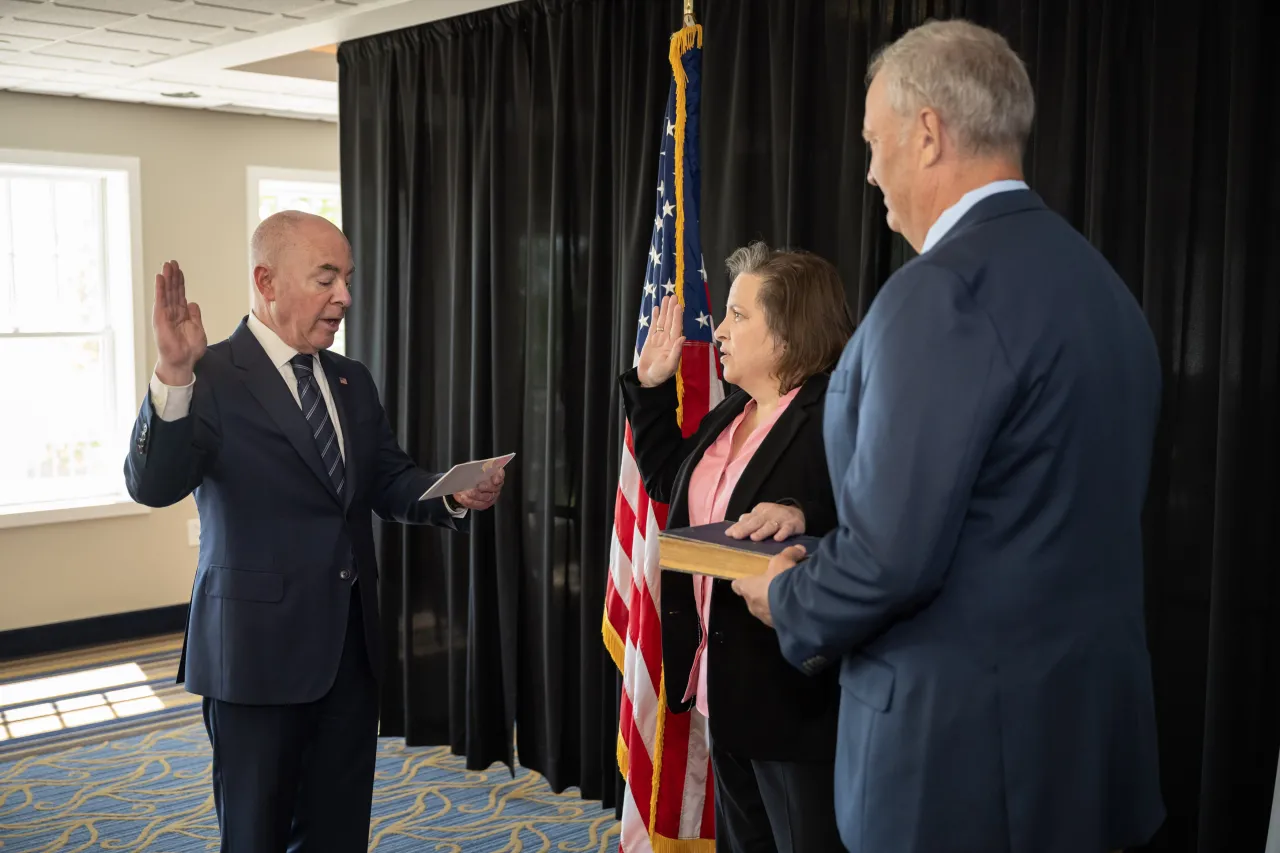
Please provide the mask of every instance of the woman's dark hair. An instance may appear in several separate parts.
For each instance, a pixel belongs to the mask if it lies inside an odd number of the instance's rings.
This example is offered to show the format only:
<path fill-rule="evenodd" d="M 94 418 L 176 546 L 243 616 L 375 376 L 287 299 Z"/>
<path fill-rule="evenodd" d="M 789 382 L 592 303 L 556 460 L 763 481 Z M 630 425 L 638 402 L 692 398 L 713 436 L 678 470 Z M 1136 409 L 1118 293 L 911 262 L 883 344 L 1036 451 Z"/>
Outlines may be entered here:
<path fill-rule="evenodd" d="M 781 393 L 787 393 L 817 373 L 828 371 L 836 364 L 855 327 L 840 277 L 834 266 L 822 257 L 803 250 L 773 250 L 761 242 L 754 242 L 733 252 L 726 261 L 731 282 L 741 274 L 754 274 L 762 280 L 756 299 L 764 314 L 769 330 L 782 347 L 777 372 Z"/>

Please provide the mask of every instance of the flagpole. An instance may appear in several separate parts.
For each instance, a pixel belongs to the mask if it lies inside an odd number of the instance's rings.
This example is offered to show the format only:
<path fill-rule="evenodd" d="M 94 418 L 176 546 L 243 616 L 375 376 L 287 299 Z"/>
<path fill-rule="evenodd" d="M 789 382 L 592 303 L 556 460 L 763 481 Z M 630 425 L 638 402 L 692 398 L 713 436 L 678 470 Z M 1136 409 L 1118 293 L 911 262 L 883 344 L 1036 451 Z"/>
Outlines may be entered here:
<path fill-rule="evenodd" d="M 696 20 L 694 14 L 694 7 L 693 0 L 685 0 L 684 5 L 684 27 L 690 27 L 696 25 Z"/>

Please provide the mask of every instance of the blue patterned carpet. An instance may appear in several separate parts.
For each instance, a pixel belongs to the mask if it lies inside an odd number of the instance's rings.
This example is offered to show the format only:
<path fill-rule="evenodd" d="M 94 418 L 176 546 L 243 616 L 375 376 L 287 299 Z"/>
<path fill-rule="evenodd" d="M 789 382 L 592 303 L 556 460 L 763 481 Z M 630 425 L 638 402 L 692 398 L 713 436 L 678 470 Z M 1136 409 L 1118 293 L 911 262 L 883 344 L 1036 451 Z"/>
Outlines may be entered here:
<path fill-rule="evenodd" d="M 209 748 L 203 725 L 197 721 L 109 742 L 29 755 L 0 765 L 0 850 L 4 853 L 65 853 L 102 850 L 171 853 L 218 850 L 217 828 L 209 777 Z M 463 761 L 442 748 L 406 748 L 398 738 L 380 741 L 369 850 L 381 853 L 477 853 L 553 851 L 564 853 L 616 851 L 618 828 L 612 810 L 602 811 L 598 802 L 581 800 L 576 789 L 553 795 L 542 777 L 520 768 L 514 780 L 502 765 L 483 773 L 466 772 Z"/>
<path fill-rule="evenodd" d="M 199 699 L 174 683 L 182 636 L 177 634 L 0 663 L 0 853 L 71 853 L 75 851 L 144 851 L 162 853 L 218 850 L 218 830 L 210 780 L 209 745 L 200 715 Z M 553 795 L 543 777 L 520 768 L 514 780 L 501 764 L 484 773 L 472 773 L 444 748 L 406 748 L 402 740 L 380 740 L 369 849 L 381 853 L 536 853 L 611 853 L 617 849 L 618 827 L 611 810 L 581 799 L 576 789 Z"/>

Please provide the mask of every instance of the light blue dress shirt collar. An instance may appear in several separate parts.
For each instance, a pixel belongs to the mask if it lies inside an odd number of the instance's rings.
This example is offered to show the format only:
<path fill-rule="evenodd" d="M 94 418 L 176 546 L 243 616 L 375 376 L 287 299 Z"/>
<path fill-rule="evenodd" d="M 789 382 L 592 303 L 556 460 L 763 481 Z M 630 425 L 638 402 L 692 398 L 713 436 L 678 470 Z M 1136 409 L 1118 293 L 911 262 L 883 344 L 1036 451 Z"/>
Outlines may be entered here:
<path fill-rule="evenodd" d="M 970 209 L 984 199 L 1001 192 L 1030 189 L 1027 184 L 1020 180 L 999 180 L 970 191 L 964 195 L 953 205 L 942 213 L 927 233 L 925 241 L 921 249 L 921 254 L 927 252 L 941 240 Z"/>

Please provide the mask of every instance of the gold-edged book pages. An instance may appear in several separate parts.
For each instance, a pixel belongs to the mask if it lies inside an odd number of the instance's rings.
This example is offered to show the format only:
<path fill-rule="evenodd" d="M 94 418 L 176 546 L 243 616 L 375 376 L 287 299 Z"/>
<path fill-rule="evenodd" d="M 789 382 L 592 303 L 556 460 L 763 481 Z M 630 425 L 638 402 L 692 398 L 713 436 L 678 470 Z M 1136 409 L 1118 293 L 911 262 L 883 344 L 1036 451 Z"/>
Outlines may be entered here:
<path fill-rule="evenodd" d="M 733 539 L 723 533 L 733 522 L 722 522 L 714 524 L 668 530 L 659 534 L 659 564 L 661 569 L 731 580 L 763 574 L 773 556 L 793 544 L 803 544 L 809 552 L 815 547 L 818 541 L 815 537 L 803 536 L 777 542 L 770 539 L 761 542 Z"/>

